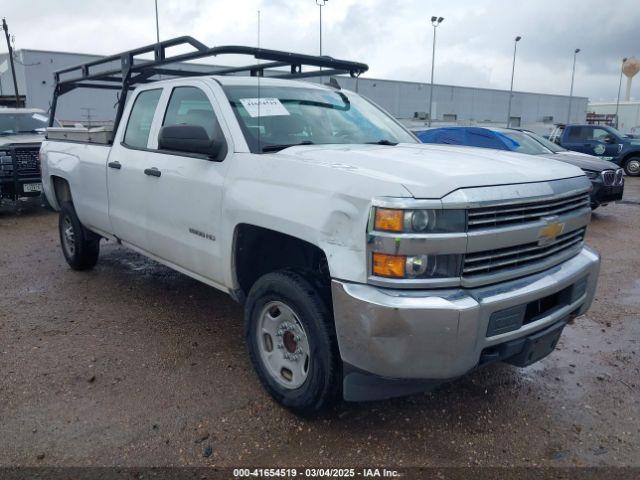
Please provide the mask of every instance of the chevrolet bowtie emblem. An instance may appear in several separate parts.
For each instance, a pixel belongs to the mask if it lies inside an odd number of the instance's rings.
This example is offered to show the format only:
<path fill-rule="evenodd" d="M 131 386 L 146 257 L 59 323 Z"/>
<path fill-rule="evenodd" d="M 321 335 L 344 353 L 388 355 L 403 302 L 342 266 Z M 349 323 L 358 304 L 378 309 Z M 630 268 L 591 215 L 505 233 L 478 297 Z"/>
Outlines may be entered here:
<path fill-rule="evenodd" d="M 551 222 L 540 230 L 539 234 L 538 245 L 544 245 L 552 242 L 563 232 L 565 224 L 560 222 Z"/>

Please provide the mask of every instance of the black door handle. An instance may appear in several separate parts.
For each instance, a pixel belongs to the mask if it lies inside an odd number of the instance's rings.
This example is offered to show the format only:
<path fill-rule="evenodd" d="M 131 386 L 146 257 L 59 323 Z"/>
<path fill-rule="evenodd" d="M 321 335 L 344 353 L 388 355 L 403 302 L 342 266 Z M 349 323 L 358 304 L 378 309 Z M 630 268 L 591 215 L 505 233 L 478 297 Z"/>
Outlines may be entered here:
<path fill-rule="evenodd" d="M 112 161 L 114 162 L 109 162 L 108 165 L 109 168 L 117 169 L 121 169 L 122 165 L 117 161 Z"/>
<path fill-rule="evenodd" d="M 148 168 L 144 170 L 145 175 L 153 176 L 156 177 L 160 177 L 162 172 L 155 167 L 151 167 L 153 168 Z"/>

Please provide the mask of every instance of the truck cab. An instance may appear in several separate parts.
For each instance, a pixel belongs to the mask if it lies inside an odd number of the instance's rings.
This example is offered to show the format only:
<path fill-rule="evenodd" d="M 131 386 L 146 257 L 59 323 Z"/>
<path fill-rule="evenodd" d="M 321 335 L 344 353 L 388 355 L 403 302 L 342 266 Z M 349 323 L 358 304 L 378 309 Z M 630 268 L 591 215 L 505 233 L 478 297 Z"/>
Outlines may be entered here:
<path fill-rule="evenodd" d="M 614 128 L 606 125 L 571 124 L 571 125 L 558 124 L 550 134 L 549 139 L 564 148 L 570 150 L 596 156 L 620 165 L 628 176 L 640 176 L 640 141 L 626 136 Z"/>

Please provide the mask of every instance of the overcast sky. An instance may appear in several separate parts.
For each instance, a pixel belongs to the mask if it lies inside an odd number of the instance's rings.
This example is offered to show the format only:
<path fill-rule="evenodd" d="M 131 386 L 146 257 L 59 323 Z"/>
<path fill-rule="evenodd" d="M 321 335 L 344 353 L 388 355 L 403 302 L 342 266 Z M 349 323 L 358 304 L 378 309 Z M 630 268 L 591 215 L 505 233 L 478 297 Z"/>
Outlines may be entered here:
<path fill-rule="evenodd" d="M 422 81 L 429 80 L 433 29 L 428 20 L 433 15 L 446 17 L 438 29 L 435 83 L 509 89 L 514 36 L 521 34 L 516 65 L 514 90 L 564 94 L 569 92 L 573 49 L 579 48 L 574 94 L 596 100 L 616 100 L 621 60 L 625 56 L 640 56 L 640 0 L 433 0 L 329 0 L 323 11 L 323 52 L 334 57 L 363 61 L 370 66 L 368 77 Z M 155 42 L 154 0 L 1 0 L 0 15 L 6 17 L 17 48 L 109 54 Z M 257 44 L 257 10 L 261 11 L 261 43 L 262 47 L 310 53 L 318 53 L 318 8 L 315 0 L 158 0 L 161 39 L 189 34 L 211 46 L 227 44 Z M 640 74 L 632 90 L 632 97 L 640 98 Z M 7 51 L 2 38 L 0 52 Z"/>

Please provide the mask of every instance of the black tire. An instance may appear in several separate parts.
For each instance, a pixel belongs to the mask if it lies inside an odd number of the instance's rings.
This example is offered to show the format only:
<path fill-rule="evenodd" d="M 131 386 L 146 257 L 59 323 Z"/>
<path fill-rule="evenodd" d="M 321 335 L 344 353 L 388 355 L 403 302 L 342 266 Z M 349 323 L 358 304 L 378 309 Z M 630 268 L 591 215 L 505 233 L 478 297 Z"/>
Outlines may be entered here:
<path fill-rule="evenodd" d="M 97 262 L 99 254 L 99 247 L 100 237 L 82 226 L 77 216 L 74 208 L 72 202 L 62 202 L 59 218 L 59 232 L 62 251 L 67 262 L 72 269 L 77 270 L 85 270 L 93 268 Z M 72 241 L 66 230 L 73 236 Z"/>
<path fill-rule="evenodd" d="M 627 159 L 624 164 L 624 170 L 626 175 L 635 177 L 640 175 L 640 156 L 634 156 Z"/>
<path fill-rule="evenodd" d="M 257 280 L 251 289 L 245 305 L 245 336 L 251 360 L 261 382 L 268 392 L 281 404 L 298 414 L 304 415 L 313 414 L 329 406 L 338 399 L 341 388 L 341 365 L 330 303 L 326 299 L 326 288 L 312 275 L 285 270 L 267 274 Z M 282 386 L 262 359 L 259 342 L 263 341 L 263 334 L 258 335 L 257 330 L 263 312 L 267 305 L 273 302 L 281 302 L 295 313 L 305 332 L 309 349 L 309 361 L 307 374 L 303 384 L 297 388 L 289 388 Z M 287 353 L 283 350 L 274 350 L 275 354 Z"/>

